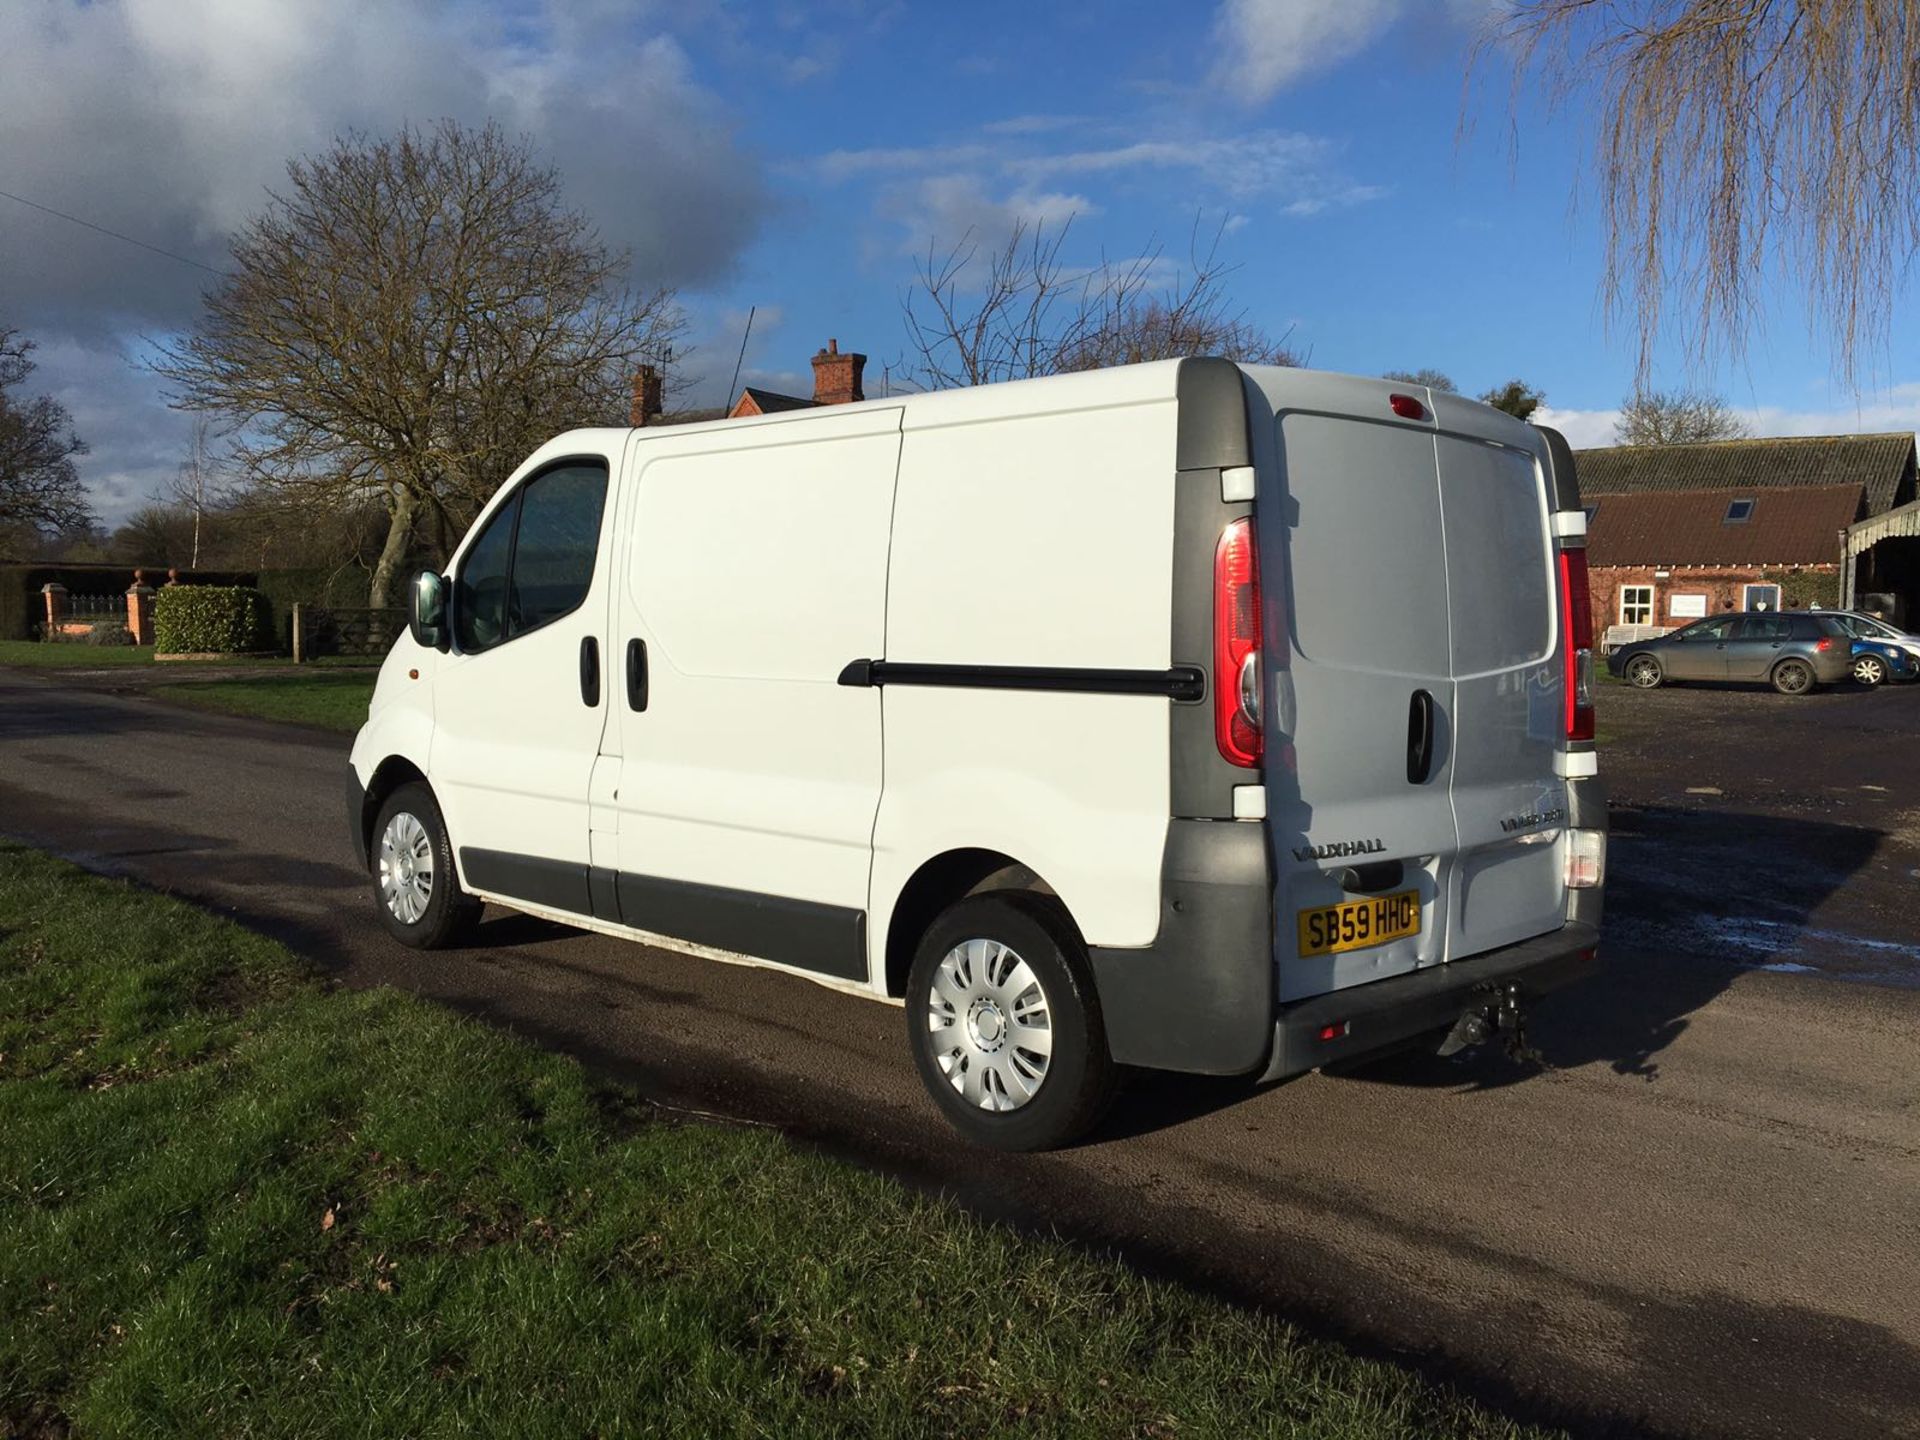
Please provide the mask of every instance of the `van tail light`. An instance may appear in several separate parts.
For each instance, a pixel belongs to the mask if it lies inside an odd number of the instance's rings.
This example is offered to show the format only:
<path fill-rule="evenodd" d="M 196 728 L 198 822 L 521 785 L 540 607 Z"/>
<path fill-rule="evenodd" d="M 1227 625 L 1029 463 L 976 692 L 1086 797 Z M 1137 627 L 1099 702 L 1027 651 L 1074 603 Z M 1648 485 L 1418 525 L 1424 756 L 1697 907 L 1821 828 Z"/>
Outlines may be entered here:
<path fill-rule="evenodd" d="M 1232 764 L 1250 769 L 1259 766 L 1263 757 L 1261 650 L 1262 646 L 1261 603 L 1254 529 L 1251 517 L 1243 517 L 1226 525 L 1216 550 L 1214 601 L 1215 631 L 1213 677 L 1216 741 L 1221 755 Z"/>
<path fill-rule="evenodd" d="M 1591 741 L 1595 736 L 1593 693 L 1592 615 L 1590 602 L 1587 555 L 1584 548 L 1570 548 L 1559 551 L 1562 648 L 1564 656 L 1563 703 L 1565 737 L 1570 741 Z"/>
<path fill-rule="evenodd" d="M 1582 829 L 1570 829 L 1565 832 L 1567 838 L 1565 880 L 1566 888 L 1577 889 L 1599 888 L 1604 883 L 1607 840 L 1606 831 Z"/>

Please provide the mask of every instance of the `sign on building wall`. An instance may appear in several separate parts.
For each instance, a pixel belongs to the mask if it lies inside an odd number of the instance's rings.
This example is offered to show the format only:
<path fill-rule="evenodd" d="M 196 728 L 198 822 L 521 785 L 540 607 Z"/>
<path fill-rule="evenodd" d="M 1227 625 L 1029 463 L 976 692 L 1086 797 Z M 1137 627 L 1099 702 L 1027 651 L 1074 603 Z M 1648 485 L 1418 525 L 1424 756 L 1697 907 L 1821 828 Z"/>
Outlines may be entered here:
<path fill-rule="evenodd" d="M 1669 596 L 1669 613 L 1672 618 L 1704 618 L 1707 613 L 1708 596 L 1703 593 L 1686 594 L 1674 593 Z"/>

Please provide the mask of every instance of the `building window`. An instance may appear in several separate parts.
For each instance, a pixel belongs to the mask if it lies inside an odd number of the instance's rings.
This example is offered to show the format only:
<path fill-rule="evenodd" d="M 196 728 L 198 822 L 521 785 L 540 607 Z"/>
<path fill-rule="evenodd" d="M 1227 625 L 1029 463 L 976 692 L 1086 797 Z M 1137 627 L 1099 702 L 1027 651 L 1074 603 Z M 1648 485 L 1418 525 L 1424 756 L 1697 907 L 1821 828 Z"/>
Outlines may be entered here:
<path fill-rule="evenodd" d="M 1758 610 L 1778 611 L 1781 604 L 1781 587 L 1773 584 L 1748 584 L 1743 587 L 1743 609 L 1751 611 Z"/>
<path fill-rule="evenodd" d="M 1653 586 L 1623 585 L 1620 594 L 1620 615 L 1622 624 L 1632 626 L 1648 625 L 1652 621 L 1654 593 Z"/>
<path fill-rule="evenodd" d="M 1725 517 L 1725 523 L 1743 523 L 1749 520 L 1753 512 L 1755 502 L 1752 498 L 1734 499 L 1729 503 Z"/>

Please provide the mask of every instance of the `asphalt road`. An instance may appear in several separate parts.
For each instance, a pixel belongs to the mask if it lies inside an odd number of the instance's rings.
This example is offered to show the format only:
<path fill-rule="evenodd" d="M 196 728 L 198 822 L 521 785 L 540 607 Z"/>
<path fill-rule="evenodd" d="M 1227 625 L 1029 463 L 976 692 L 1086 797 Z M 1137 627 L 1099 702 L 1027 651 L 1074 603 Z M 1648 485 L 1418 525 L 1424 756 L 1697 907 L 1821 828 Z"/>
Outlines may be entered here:
<path fill-rule="evenodd" d="M 346 845 L 339 798 L 344 742 L 286 727 L 215 717 L 13 672 L 0 672 L 0 830 L 194 899 L 286 940 L 352 985 L 399 984 L 563 1050 L 668 1102 L 772 1122 L 1018 1224 L 1059 1229 L 1460 1383 L 1497 1406 L 1593 1434 L 1664 1432 L 1751 1436 L 1920 1435 L 1920 990 L 1765 971 L 1659 951 L 1612 954 L 1605 976 L 1539 1010 L 1534 1037 L 1552 1068 L 1527 1070 L 1497 1054 L 1403 1063 L 1371 1079 L 1311 1077 L 1270 1089 L 1151 1076 L 1135 1082 L 1100 1135 L 1072 1152 L 1032 1157 L 985 1156 L 953 1142 L 917 1086 L 896 1010 L 764 971 L 719 965 L 491 912 L 473 950 L 420 956 L 385 939 Z M 1738 886 L 1697 895 L 1697 907 L 1732 914 L 1785 876 L 1803 922 L 1855 887 L 1913 886 L 1918 761 L 1872 777 L 1891 806 L 1866 816 L 1840 805 L 1812 818 L 1736 812 L 1643 773 L 1664 722 L 1689 722 L 1694 697 L 1610 693 L 1602 710 L 1631 769 L 1615 911 L 1674 906 L 1674 869 L 1636 834 L 1649 816 L 1743 856 Z M 1867 714 L 1911 744 L 1920 723 L 1919 687 L 1896 695 L 1815 697 L 1792 721 L 1826 735 Z M 1882 933 L 1901 925 L 1895 911 L 1866 906 Z M 1809 785 L 1804 759 L 1781 764 Z"/>

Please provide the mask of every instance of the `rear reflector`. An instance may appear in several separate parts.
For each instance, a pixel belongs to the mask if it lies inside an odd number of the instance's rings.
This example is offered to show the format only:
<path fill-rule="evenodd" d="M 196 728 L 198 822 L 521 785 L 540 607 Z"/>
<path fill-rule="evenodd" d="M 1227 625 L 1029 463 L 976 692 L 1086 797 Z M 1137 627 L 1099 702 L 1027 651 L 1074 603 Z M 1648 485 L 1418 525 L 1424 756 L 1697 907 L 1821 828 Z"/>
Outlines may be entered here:
<path fill-rule="evenodd" d="M 1424 405 L 1415 397 L 1403 394 L 1392 394 L 1390 398 L 1390 405 L 1393 413 L 1402 418 L 1419 421 L 1427 419 L 1427 411 Z"/>
<path fill-rule="evenodd" d="M 1216 550 L 1214 671 L 1212 680 L 1217 746 L 1222 756 L 1232 764 L 1246 768 L 1259 767 L 1263 754 L 1261 648 L 1262 634 L 1261 605 L 1255 535 L 1251 517 L 1243 517 L 1226 525 Z"/>
<path fill-rule="evenodd" d="M 1593 694 L 1592 618 L 1586 550 L 1577 546 L 1559 551 L 1562 647 L 1564 658 L 1563 691 L 1563 714 L 1565 738 L 1570 741 L 1592 741 L 1595 734 Z"/>
<path fill-rule="evenodd" d="M 1568 889 L 1599 888 L 1604 881 L 1607 836 L 1605 831 L 1580 829 L 1571 829 L 1566 832 L 1567 839 L 1565 883 Z"/>
<path fill-rule="evenodd" d="M 1318 1031 L 1318 1039 L 1322 1042 L 1329 1042 L 1343 1038 L 1350 1033 L 1350 1022 L 1340 1022 L 1325 1025 Z"/>

